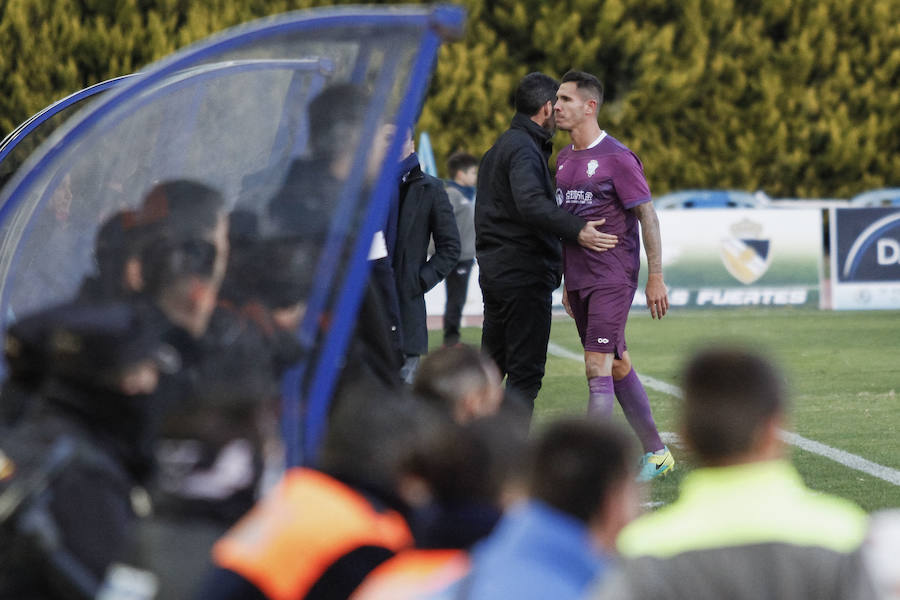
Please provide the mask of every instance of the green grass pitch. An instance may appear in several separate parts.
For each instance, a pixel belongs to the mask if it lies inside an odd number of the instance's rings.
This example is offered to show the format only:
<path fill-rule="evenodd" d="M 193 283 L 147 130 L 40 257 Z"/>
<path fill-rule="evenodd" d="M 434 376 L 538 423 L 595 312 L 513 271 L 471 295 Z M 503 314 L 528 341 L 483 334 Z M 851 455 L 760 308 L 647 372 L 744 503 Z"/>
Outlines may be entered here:
<path fill-rule="evenodd" d="M 769 309 L 751 308 L 724 310 L 687 310 L 670 312 L 662 321 L 652 321 L 646 310 L 631 313 L 626 334 L 630 353 L 638 373 L 678 386 L 680 369 L 691 352 L 712 343 L 738 343 L 767 354 L 780 364 L 788 379 L 792 401 L 790 429 L 804 437 L 895 470 L 900 470 L 900 311 L 836 312 L 789 308 Z M 898 486 L 799 448 L 790 447 L 790 455 L 810 488 L 852 499 L 868 511 L 900 506 L 900 490 Z M 587 389 L 582 362 L 552 354 L 548 355 L 546 374 L 535 408 L 534 430 L 563 415 L 584 413 L 587 401 Z M 677 470 L 649 486 L 647 500 L 665 504 L 675 499 L 679 480 L 692 468 L 691 458 L 683 448 L 673 447 Z M 659 431 L 678 432 L 678 398 L 647 387 Z M 572 319 L 564 317 L 554 320 L 550 342 L 578 355 L 582 351 Z M 463 342 L 479 345 L 480 328 L 463 329 Z M 440 344 L 440 331 L 431 331 L 432 348 Z M 625 422 L 617 406 L 616 419 Z"/>

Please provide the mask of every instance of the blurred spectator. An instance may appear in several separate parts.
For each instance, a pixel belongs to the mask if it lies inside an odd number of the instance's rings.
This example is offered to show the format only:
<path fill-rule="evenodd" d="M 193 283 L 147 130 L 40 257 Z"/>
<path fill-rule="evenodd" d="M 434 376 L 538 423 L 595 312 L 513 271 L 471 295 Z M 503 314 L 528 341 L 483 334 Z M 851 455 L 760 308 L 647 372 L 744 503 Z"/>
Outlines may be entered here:
<path fill-rule="evenodd" d="M 138 224 L 137 212 L 128 210 L 123 210 L 113 214 L 102 223 L 95 237 L 94 255 L 96 270 L 95 274 L 86 276 L 77 295 L 78 300 L 90 302 L 126 298 L 140 290 L 141 285 L 140 274 L 141 229 Z"/>
<path fill-rule="evenodd" d="M 453 216 L 453 212 L 442 183 L 421 170 L 410 131 L 407 131 L 399 172 L 400 176 L 398 201 L 397 234 L 395 246 L 388 248 L 396 281 L 402 337 L 401 346 L 405 360 L 400 377 L 407 383 L 412 384 L 420 357 L 428 351 L 426 306 L 424 297 L 426 292 L 443 280 L 457 262 L 460 250 L 459 234 Z M 435 252 L 429 259 L 428 254 L 429 242 L 433 236 Z"/>
<path fill-rule="evenodd" d="M 263 229 L 277 236 L 299 236 L 322 247 L 327 239 L 331 228 L 346 223 L 347 214 L 337 215 L 349 180 L 360 179 L 359 197 L 367 196 L 375 177 L 383 165 L 387 149 L 393 139 L 394 127 L 389 124 L 382 125 L 371 142 L 360 141 L 370 97 L 363 87 L 348 83 L 329 85 L 310 101 L 308 111 L 310 130 L 310 157 L 296 160 L 291 164 L 283 183 L 267 206 L 268 223 Z M 348 359 L 347 364 L 354 369 L 358 368 L 390 385 L 397 384 L 402 358 L 400 354 L 400 317 L 393 272 L 387 251 L 386 233 L 383 229 L 376 234 L 370 251 L 371 275 L 360 311 L 357 330 L 350 352 L 357 360 L 355 365 Z M 355 150 L 359 147 L 368 147 L 366 173 L 352 173 Z M 332 269 L 341 267 L 341 256 L 321 255 L 317 251 L 314 256 L 316 262 L 329 261 Z"/>
<path fill-rule="evenodd" d="M 110 218 L 101 229 L 95 242 L 99 274 L 85 282 L 75 302 L 81 304 L 93 304 L 125 299 L 138 308 L 149 328 L 158 330 L 163 339 L 177 350 L 185 364 L 193 363 L 198 352 L 196 340 L 205 330 L 214 307 L 227 258 L 227 224 L 223 199 L 217 191 L 205 185 L 188 180 L 173 180 L 154 186 L 139 210 L 119 213 Z M 13 423 L 27 410 L 28 398 L 42 383 L 46 358 L 42 353 L 47 346 L 46 328 L 26 316 L 17 323 L 18 354 L 12 358 L 7 352 L 10 375 L 0 396 L 4 423 Z M 181 370 L 173 377 L 164 377 L 155 395 L 155 418 L 161 420 L 167 408 L 184 396 L 187 370 Z M 148 434 L 145 444 L 154 441 L 156 435 Z"/>
<path fill-rule="evenodd" d="M 462 312 L 465 305 L 471 271 L 475 256 L 475 232 L 474 225 L 475 197 L 478 167 L 478 159 L 471 154 L 459 152 L 450 156 L 447 162 L 447 166 L 450 179 L 446 183 L 446 191 L 453 210 L 460 238 L 460 255 L 456 264 L 446 275 L 446 300 L 443 323 L 443 344 L 448 347 L 459 343 Z"/>
<path fill-rule="evenodd" d="M 412 516 L 411 521 L 416 548 L 402 551 L 375 569 L 352 596 L 353 600 L 398 600 L 420 598 L 443 589 L 466 573 L 469 565 L 468 550 L 490 533 L 499 519 L 509 492 L 508 486 L 518 475 L 527 449 L 526 436 L 517 434 L 522 430 L 509 426 L 504 416 L 479 418 L 463 426 L 449 424 L 413 455 L 404 471 L 406 496 L 410 504 L 419 506 Z"/>
<path fill-rule="evenodd" d="M 346 386 L 333 409 L 321 454 L 320 469 L 289 468 L 281 482 L 212 549 L 215 567 L 198 597 L 224 600 L 269 598 L 273 600 L 304 598 L 347 598 L 370 571 L 402 549 L 412 545 L 412 536 L 404 516 L 408 507 L 397 497 L 401 466 L 406 455 L 422 441 L 433 434 L 433 419 L 429 419 L 418 404 L 371 385 Z"/>
<path fill-rule="evenodd" d="M 154 396 L 162 370 L 170 372 L 178 368 L 178 354 L 161 340 L 161 331 L 147 323 L 131 305 L 115 303 L 96 305 L 65 304 L 31 317 L 29 327 L 43 329 L 40 371 L 42 375 L 37 404 L 13 429 L 0 433 L 0 525 L 3 541 L 0 560 L 0 598 L 94 598 L 111 563 L 129 560 L 136 517 L 150 509 L 142 487 L 151 471 L 153 457 L 145 443 L 153 428 Z M 15 325 L 6 338 L 7 356 L 16 357 L 20 348 Z"/>
<path fill-rule="evenodd" d="M 141 249 L 139 283 L 139 290 L 164 316 L 165 321 L 197 340 L 205 332 L 214 309 L 227 264 L 228 250 L 228 220 L 223 198 L 219 192 L 203 184 L 188 180 L 174 180 L 155 185 L 146 196 L 138 216 L 141 225 L 148 228 L 147 239 Z"/>
<path fill-rule="evenodd" d="M 689 362 L 683 374 L 684 397 L 683 426 L 685 440 L 702 466 L 683 478 L 680 500 L 638 520 L 623 531 L 617 545 L 626 562 L 622 573 L 608 579 L 592 597 L 615 599 L 693 599 L 719 598 L 742 599 L 872 599 L 873 589 L 862 566 L 860 548 L 866 529 L 866 514 L 851 502 L 809 490 L 784 456 L 784 446 L 779 434 L 788 405 L 782 375 L 764 358 L 743 350 L 722 348 L 703 351 Z"/>
<path fill-rule="evenodd" d="M 209 563 L 208 555 L 214 542 L 250 508 L 256 500 L 269 450 L 284 456 L 277 438 L 279 386 L 283 372 L 303 355 L 294 333 L 311 284 L 312 260 L 306 244 L 295 238 L 262 240 L 247 214 L 240 211 L 229 215 L 229 262 L 219 299 L 206 333 L 199 342 L 199 357 L 194 366 L 191 387 L 184 400 L 170 412 L 163 427 L 164 438 L 157 452 L 160 468 L 153 496 L 156 515 L 142 527 L 144 558 L 161 575 L 161 597 L 190 597 Z"/>
<path fill-rule="evenodd" d="M 463 345 L 444 347 L 431 353 L 423 360 L 413 383 L 413 390 L 417 396 L 431 403 L 458 423 L 465 423 L 477 418 L 491 415 L 499 411 L 503 397 L 503 391 L 499 371 L 491 359 L 474 347 Z"/>
<path fill-rule="evenodd" d="M 868 533 L 863 548 L 863 560 L 875 584 L 878 600 L 900 600 L 900 569 L 897 565 L 897 559 L 900 554 L 900 509 L 882 510 L 872 515 L 870 519 Z"/>
<path fill-rule="evenodd" d="M 474 550 L 469 574 L 435 598 L 465 598 L 473 600 L 505 598 L 528 599 L 580 599 L 592 581 L 606 571 L 618 533 L 637 511 L 638 490 L 632 467 L 636 461 L 627 434 L 610 425 L 582 420 L 568 420 L 551 424 L 536 443 L 530 481 L 530 500 L 508 510 L 491 535 Z"/>

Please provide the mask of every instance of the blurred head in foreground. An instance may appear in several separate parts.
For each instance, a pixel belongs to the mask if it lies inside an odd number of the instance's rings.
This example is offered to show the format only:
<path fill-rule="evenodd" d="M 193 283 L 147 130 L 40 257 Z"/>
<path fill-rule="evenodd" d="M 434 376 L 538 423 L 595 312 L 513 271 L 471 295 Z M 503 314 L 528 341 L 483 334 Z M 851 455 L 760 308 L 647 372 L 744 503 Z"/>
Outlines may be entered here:
<path fill-rule="evenodd" d="M 683 429 L 685 439 L 704 466 L 722 466 L 779 458 L 784 448 L 779 437 L 779 429 L 783 424 L 787 407 L 786 392 L 783 377 L 772 364 L 762 357 L 745 350 L 734 348 L 713 348 L 697 354 L 685 367 L 683 384 L 684 394 Z"/>
<path fill-rule="evenodd" d="M 568 419 L 551 424 L 538 440 L 534 451 L 530 479 L 530 496 L 581 521 L 588 527 L 592 538 L 597 546 L 607 551 L 614 551 L 616 537 L 623 527 L 636 516 L 639 496 L 634 469 L 637 459 L 630 437 L 619 428 L 610 424 L 582 419 Z"/>
<path fill-rule="evenodd" d="M 499 410 L 503 397 L 500 374 L 492 360 L 477 349 L 466 344 L 449 347 L 444 347 L 428 354 L 423 360 L 417 372 L 413 385 L 413 390 L 416 395 L 436 406 L 442 412 L 448 414 L 457 423 L 465 423 L 477 418 L 494 414 Z"/>

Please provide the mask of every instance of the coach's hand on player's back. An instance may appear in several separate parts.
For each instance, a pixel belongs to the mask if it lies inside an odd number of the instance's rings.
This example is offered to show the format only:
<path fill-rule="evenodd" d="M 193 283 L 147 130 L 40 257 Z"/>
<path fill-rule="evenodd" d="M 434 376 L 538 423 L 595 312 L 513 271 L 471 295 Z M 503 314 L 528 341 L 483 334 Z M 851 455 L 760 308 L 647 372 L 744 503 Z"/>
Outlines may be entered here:
<path fill-rule="evenodd" d="M 667 313 L 669 306 L 666 287 L 664 282 L 662 273 L 649 273 L 648 280 L 645 290 L 645 294 L 648 307 L 651 313 L 651 317 L 655 319 L 660 319 Z"/>
<path fill-rule="evenodd" d="M 598 228 L 606 222 L 606 218 L 594 221 L 588 221 L 578 235 L 578 243 L 584 247 L 595 251 L 602 252 L 611 249 L 617 245 L 618 241 L 617 236 L 600 231 Z"/>

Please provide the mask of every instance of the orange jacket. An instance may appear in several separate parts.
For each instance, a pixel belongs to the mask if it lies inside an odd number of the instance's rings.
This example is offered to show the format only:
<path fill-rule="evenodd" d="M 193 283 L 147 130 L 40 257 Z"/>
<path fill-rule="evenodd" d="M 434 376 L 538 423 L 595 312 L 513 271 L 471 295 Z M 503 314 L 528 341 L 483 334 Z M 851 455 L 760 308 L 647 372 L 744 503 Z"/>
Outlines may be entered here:
<path fill-rule="evenodd" d="M 412 537 L 406 522 L 399 513 L 392 511 L 378 512 L 362 494 L 323 472 L 302 468 L 288 470 L 281 482 L 213 547 L 213 559 L 217 566 L 233 571 L 251 583 L 272 600 L 296 600 L 303 597 L 334 562 L 349 552 L 364 546 L 382 547 L 394 552 L 411 546 Z"/>
<path fill-rule="evenodd" d="M 444 589 L 464 576 L 469 571 L 469 559 L 466 551 L 455 549 L 439 550 L 409 549 L 401 552 L 394 557 L 384 562 L 371 572 L 352 596 L 350 600 L 415 600 L 425 598 Z"/>

